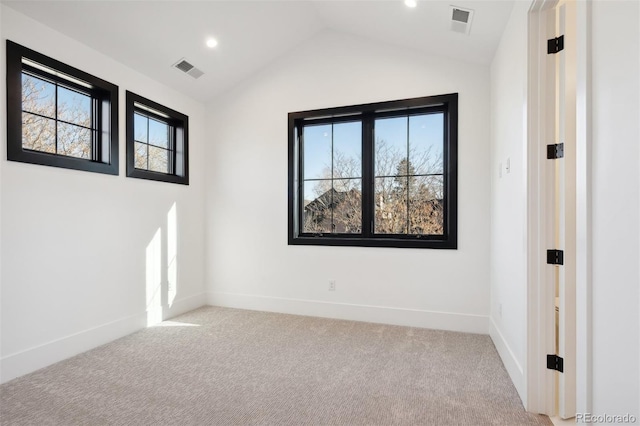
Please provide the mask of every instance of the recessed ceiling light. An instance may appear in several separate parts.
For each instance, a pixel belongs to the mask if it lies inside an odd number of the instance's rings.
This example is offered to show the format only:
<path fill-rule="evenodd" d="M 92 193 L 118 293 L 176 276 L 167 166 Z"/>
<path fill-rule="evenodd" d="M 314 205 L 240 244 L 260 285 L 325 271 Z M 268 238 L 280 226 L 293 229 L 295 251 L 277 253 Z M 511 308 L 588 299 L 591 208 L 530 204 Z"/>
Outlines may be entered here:
<path fill-rule="evenodd" d="M 411 8 L 415 8 L 417 5 L 417 0 L 405 0 L 404 2 L 407 7 Z"/>
<path fill-rule="evenodd" d="M 217 46 L 218 45 L 218 41 L 216 39 L 212 38 L 208 38 L 206 41 L 206 45 L 210 48 L 213 48 Z"/>

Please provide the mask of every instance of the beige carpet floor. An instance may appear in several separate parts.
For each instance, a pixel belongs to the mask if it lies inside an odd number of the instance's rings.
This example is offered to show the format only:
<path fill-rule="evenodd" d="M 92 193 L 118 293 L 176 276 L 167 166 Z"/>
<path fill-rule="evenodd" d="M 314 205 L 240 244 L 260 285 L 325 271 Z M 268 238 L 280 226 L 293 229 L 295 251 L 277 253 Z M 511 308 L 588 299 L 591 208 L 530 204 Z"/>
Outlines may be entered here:
<path fill-rule="evenodd" d="M 548 417 L 526 413 L 489 337 L 481 335 L 212 307 L 203 307 L 158 326 L 149 328 L 0 386 L 0 425 L 11 425 L 510 425 L 552 425 Z"/>

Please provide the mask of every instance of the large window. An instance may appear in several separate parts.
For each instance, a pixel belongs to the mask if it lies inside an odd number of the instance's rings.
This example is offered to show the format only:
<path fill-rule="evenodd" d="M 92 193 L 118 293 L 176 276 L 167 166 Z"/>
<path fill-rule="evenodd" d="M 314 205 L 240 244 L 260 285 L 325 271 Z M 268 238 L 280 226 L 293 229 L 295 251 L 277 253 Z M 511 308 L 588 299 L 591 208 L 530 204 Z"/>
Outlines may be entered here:
<path fill-rule="evenodd" d="M 446 248 L 457 248 L 457 94 L 445 95 L 293 113 L 289 113 L 289 244 Z"/>
<path fill-rule="evenodd" d="M 126 95 L 127 127 L 127 176 L 160 181 L 183 184 L 188 184 L 188 117 L 178 112 L 145 98 L 127 91 Z"/>
<path fill-rule="evenodd" d="M 117 121 L 118 89 L 115 85 L 22 46 L 7 40 L 7 132 L 8 138 L 7 154 L 8 160 L 118 175 L 118 158 Z"/>

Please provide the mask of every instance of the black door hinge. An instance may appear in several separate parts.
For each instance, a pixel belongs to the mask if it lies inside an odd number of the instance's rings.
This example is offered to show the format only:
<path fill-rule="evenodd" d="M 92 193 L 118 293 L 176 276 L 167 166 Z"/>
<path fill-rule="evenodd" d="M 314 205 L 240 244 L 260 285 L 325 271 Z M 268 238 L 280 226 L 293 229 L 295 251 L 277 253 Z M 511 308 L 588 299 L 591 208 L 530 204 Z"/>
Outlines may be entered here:
<path fill-rule="evenodd" d="M 548 41 L 547 48 L 548 46 L 547 53 L 550 54 L 555 54 L 563 50 L 564 48 L 564 37 L 563 35 L 559 36 L 560 37 L 549 39 Z"/>
<path fill-rule="evenodd" d="M 561 372 L 562 374 L 563 370 L 563 358 L 558 356 L 559 355 L 552 354 L 551 355 L 547 355 L 547 369 L 555 370 Z"/>
<path fill-rule="evenodd" d="M 555 144 L 547 145 L 547 159 L 556 159 L 563 158 L 564 156 L 564 144 L 562 143 L 558 143 L 560 144 Z"/>
<path fill-rule="evenodd" d="M 563 251 L 561 250 L 557 250 L 553 249 L 555 250 L 547 250 L 547 264 L 558 265 L 563 265 Z"/>

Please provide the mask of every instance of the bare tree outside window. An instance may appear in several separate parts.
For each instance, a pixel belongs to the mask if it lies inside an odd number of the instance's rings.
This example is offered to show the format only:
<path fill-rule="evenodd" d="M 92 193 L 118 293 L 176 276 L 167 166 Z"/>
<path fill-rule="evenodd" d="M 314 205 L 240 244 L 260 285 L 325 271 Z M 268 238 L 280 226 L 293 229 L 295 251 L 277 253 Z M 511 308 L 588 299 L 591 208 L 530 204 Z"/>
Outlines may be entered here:
<path fill-rule="evenodd" d="M 362 232 L 362 161 L 361 138 L 362 126 L 360 122 L 346 122 L 307 127 L 304 132 L 305 142 L 305 166 L 304 194 L 305 198 L 303 232 L 318 234 L 330 233 L 351 234 L 358 234 Z"/>
<path fill-rule="evenodd" d="M 163 105 L 126 90 L 126 144 L 127 176 L 134 178 L 188 185 L 188 116 Z"/>
<path fill-rule="evenodd" d="M 166 174 L 170 172 L 169 169 L 171 151 L 170 146 L 170 126 L 166 123 L 139 113 L 134 113 L 135 152 L 134 163 L 136 169 L 152 171 Z"/>
<path fill-rule="evenodd" d="M 107 81 L 6 39 L 6 83 L 7 91 L 6 104 L 7 160 L 31 164 L 113 175 L 118 175 L 118 87 Z"/>
<path fill-rule="evenodd" d="M 22 145 L 24 149 L 91 160 L 92 156 L 92 101 L 91 96 L 25 73 L 22 73 Z"/>
<path fill-rule="evenodd" d="M 443 129 L 443 114 L 422 114 L 420 115 L 395 117 L 376 120 L 375 163 L 375 220 L 374 229 L 377 234 L 441 235 L 444 229 L 443 218 Z"/>
<path fill-rule="evenodd" d="M 377 138 L 375 142 L 375 159 L 374 194 L 375 198 L 374 231 L 381 234 L 441 235 L 443 231 L 443 185 L 442 114 L 433 114 L 411 117 L 405 116 L 379 120 L 380 133 L 385 139 Z M 308 144 L 323 145 L 310 148 L 315 158 L 305 155 L 305 165 L 312 169 L 313 173 L 305 174 L 303 232 L 320 234 L 329 233 L 362 233 L 362 159 L 339 150 L 330 138 L 338 125 L 317 126 L 317 135 L 312 131 L 305 133 Z M 317 164 L 321 161 L 322 167 L 319 173 Z M 353 144 L 360 144 L 360 137 Z"/>
<path fill-rule="evenodd" d="M 442 249 L 457 249 L 458 183 L 458 93 L 294 112 L 288 113 L 288 188 L 289 224 L 288 243 L 295 245 L 382 247 Z"/>

